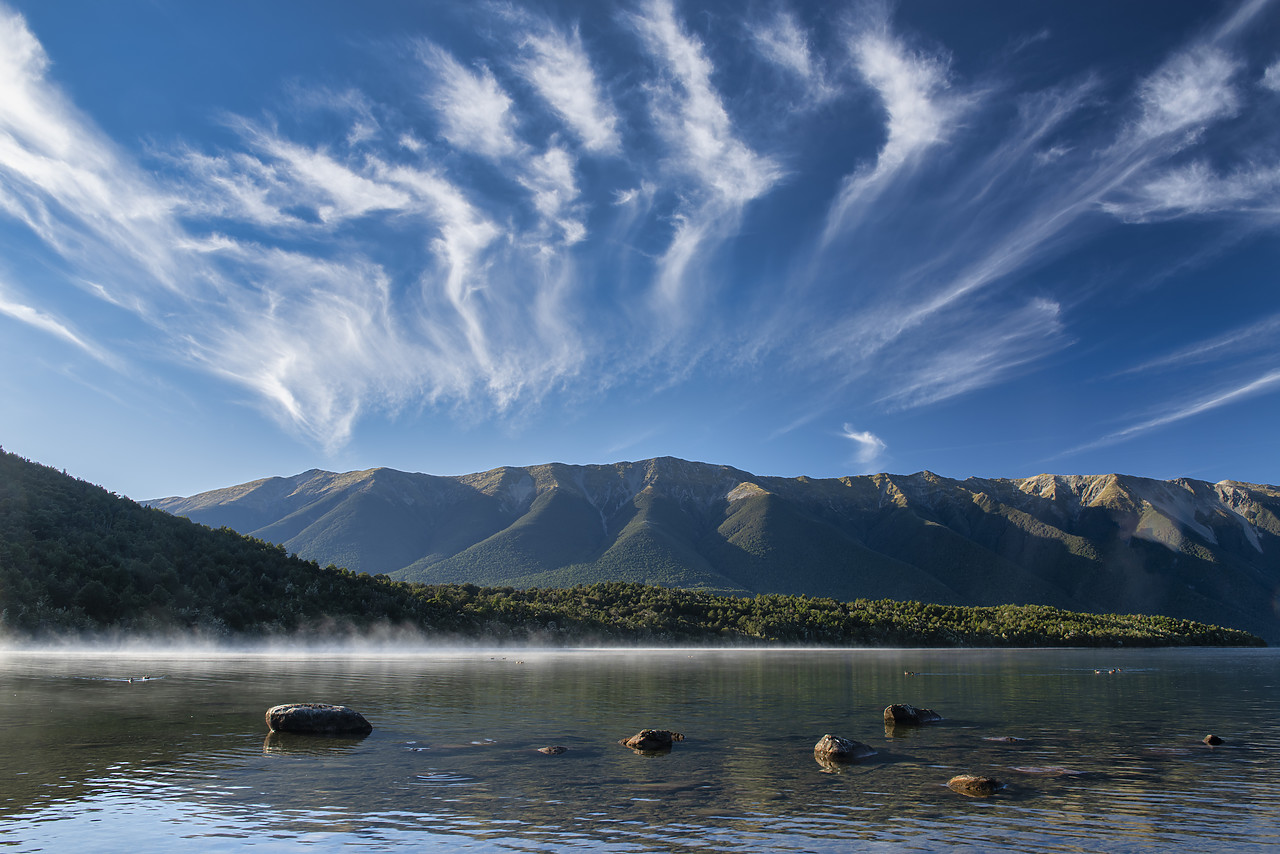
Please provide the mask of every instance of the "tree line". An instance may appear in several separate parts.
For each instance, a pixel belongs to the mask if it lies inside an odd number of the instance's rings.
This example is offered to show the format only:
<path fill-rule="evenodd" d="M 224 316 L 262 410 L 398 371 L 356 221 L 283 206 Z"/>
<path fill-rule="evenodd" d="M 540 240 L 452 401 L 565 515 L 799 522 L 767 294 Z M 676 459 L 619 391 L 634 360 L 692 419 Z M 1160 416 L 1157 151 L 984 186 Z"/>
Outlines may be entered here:
<path fill-rule="evenodd" d="M 300 559 L 279 546 L 223 528 L 214 530 L 142 505 L 0 449 L 0 633 L 25 638 L 116 632 L 144 635 L 177 633 L 219 639 L 295 636 L 329 640 L 386 628 L 407 629 L 424 638 L 560 645 L 631 644 L 874 646 L 1075 646 L 1264 645 L 1259 638 L 1244 632 L 1161 616 L 1084 614 L 1034 604 L 972 607 L 880 600 L 843 602 L 825 598 L 769 594 L 741 598 L 620 581 L 561 588 L 520 589 L 459 584 L 427 585 L 401 582 Z"/>

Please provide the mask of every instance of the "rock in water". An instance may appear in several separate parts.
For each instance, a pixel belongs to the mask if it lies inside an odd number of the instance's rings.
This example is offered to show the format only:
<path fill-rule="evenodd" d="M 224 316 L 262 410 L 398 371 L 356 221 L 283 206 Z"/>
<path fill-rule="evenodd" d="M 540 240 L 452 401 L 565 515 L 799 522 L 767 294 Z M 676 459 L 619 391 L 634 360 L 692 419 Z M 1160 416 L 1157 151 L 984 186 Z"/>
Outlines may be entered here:
<path fill-rule="evenodd" d="M 546 746 L 538 748 L 538 752 L 548 755 L 558 755 L 565 752 L 569 749 L 563 746 L 555 745 L 557 746 Z"/>
<path fill-rule="evenodd" d="M 930 709 L 918 708 L 908 704 L 893 704 L 885 708 L 883 717 L 885 724 L 899 725 L 901 724 L 916 725 L 934 722 L 943 720 L 942 716 Z"/>
<path fill-rule="evenodd" d="M 947 783 L 948 787 L 957 792 L 972 797 L 988 797 L 1005 786 L 995 778 L 967 774 L 953 777 Z"/>
<path fill-rule="evenodd" d="M 620 742 L 627 747 L 644 752 L 665 752 L 671 750 L 673 742 L 682 741 L 686 738 L 683 734 L 665 730 L 659 730 L 645 729 L 633 736 Z"/>
<path fill-rule="evenodd" d="M 825 734 L 814 746 L 815 759 L 822 763 L 831 762 L 851 762 L 867 758 L 876 755 L 876 751 L 864 743 L 829 734 Z"/>
<path fill-rule="evenodd" d="M 1211 746 L 1215 746 L 1223 744 L 1223 740 L 1219 737 L 1213 734 L 1209 734 L 1202 739 L 1202 743 Z"/>
<path fill-rule="evenodd" d="M 279 704 L 266 711 L 266 723 L 273 732 L 281 732 L 328 735 L 368 735 L 373 728 L 362 715 L 345 706 L 314 703 Z"/>

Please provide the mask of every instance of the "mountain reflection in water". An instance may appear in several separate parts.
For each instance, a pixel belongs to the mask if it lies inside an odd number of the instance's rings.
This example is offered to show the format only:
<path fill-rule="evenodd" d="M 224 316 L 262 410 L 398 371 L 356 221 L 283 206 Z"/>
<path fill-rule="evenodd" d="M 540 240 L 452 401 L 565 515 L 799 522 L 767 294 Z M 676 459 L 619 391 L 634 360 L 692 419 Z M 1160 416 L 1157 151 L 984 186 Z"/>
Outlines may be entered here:
<path fill-rule="evenodd" d="M 390 850 L 547 851 L 847 851 L 852 847 L 909 846 L 918 850 L 1135 851 L 1184 847 L 1199 851 L 1259 851 L 1280 846 L 1280 654 L 1273 650 L 522 651 L 345 656 L 203 655 L 180 657 L 18 652 L 0 653 L 0 840 L 20 851 L 285 850 L 303 842 L 323 852 L 354 844 Z M 363 739 L 267 734 L 263 713 L 276 703 L 313 701 L 349 705 L 370 720 L 375 731 Z M 878 752 L 861 762 L 831 765 L 814 760 L 813 745 L 825 732 L 864 742 Z M 668 754 L 638 755 L 618 742 L 648 727 L 685 733 Z M 882 709 L 896 701 L 936 709 L 944 721 L 917 727 L 884 727 Z M 945 786 L 960 773 L 996 777 L 1006 786 L 990 798 L 966 798 Z M 1225 739 L 1219 747 L 1200 743 L 1211 732 Z"/>

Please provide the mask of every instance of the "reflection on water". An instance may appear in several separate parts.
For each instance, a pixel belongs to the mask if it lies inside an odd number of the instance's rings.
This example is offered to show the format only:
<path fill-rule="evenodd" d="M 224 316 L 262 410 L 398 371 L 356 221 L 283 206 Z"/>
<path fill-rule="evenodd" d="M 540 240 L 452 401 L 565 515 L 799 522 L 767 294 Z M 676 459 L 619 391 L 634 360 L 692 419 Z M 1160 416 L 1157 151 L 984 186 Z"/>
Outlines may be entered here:
<path fill-rule="evenodd" d="M 1273 651 L 894 651 L 612 651 L 433 654 L 368 657 L 215 656 L 180 658 L 9 653 L 0 659 L 0 840 L 20 850 L 292 849 L 300 840 L 324 851 L 355 843 L 379 849 L 498 851 L 847 851 L 852 847 L 929 850 L 1144 851 L 1180 846 L 1195 850 L 1260 851 L 1280 845 L 1280 721 L 1280 655 Z M 276 703 L 313 701 L 349 705 L 374 723 L 374 733 L 363 739 L 267 734 L 262 714 Z M 826 767 L 814 759 L 813 745 L 825 732 L 864 742 L 878 753 L 857 763 Z M 671 729 L 687 736 L 660 755 L 638 755 L 618 742 L 644 729 Z M 897 702 L 935 709 L 945 720 L 921 726 L 885 728 L 882 709 Z M 1006 785 L 991 798 L 965 798 L 945 786 L 958 773 L 995 777 Z M 1225 739 L 1219 747 L 1200 743 L 1211 732 Z"/>

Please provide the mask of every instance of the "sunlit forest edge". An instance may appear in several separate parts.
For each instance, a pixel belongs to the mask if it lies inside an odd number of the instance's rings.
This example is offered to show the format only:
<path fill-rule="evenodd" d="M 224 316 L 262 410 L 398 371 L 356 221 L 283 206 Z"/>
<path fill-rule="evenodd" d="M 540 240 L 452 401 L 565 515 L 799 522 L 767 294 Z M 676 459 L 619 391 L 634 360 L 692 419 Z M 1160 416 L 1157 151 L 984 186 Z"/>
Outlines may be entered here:
<path fill-rule="evenodd" d="M 216 530 L 156 510 L 10 453 L 0 451 L 0 634 L 10 639 L 32 640 L 113 634 L 218 639 L 284 639 L 333 642 L 393 629 L 436 640 L 567 646 L 608 645 L 1014 647 L 1057 646 L 1265 646 L 1260 638 L 1242 631 L 1161 616 L 1085 614 L 1036 604 L 975 607 L 864 599 L 852 601 L 774 594 L 743 598 L 620 582 L 537 589 L 401 582 L 300 559 L 279 546 L 223 528 Z"/>

